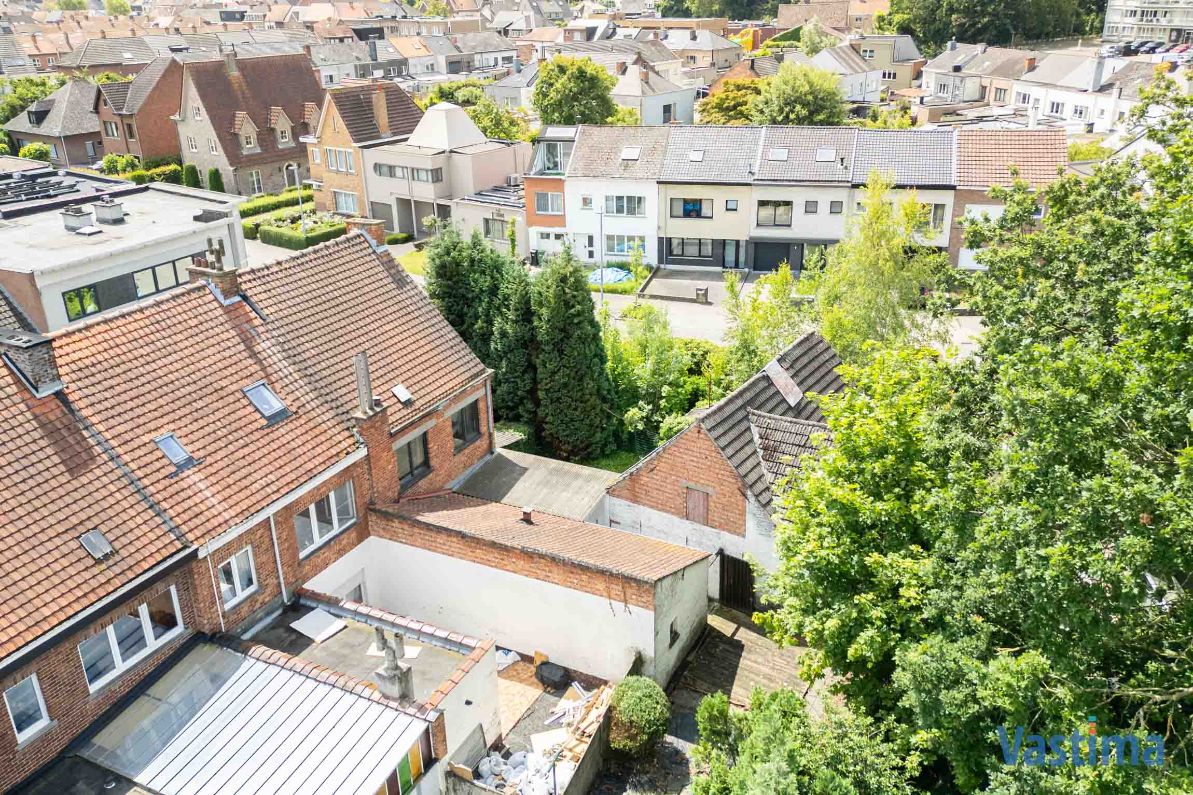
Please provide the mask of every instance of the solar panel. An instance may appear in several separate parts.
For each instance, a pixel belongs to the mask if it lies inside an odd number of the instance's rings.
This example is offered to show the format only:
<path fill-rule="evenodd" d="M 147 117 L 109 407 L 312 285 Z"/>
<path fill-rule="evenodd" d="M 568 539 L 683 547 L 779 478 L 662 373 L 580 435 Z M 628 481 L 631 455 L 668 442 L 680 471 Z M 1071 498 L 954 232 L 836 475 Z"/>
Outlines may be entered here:
<path fill-rule="evenodd" d="M 90 553 L 95 560 L 102 560 L 108 556 L 114 554 L 114 549 L 101 531 L 97 528 L 89 531 L 80 537 L 80 540 L 85 549 Z"/>

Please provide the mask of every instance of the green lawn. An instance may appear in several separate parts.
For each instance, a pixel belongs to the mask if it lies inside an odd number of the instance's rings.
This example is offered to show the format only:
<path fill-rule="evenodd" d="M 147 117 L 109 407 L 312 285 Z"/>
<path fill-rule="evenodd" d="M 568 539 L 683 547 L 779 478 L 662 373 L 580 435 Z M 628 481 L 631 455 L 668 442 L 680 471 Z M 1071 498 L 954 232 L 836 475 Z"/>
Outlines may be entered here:
<path fill-rule="evenodd" d="M 604 456 L 582 462 L 584 465 L 619 473 L 623 472 L 638 462 L 642 455 L 634 451 L 628 450 L 619 450 Z"/>
<path fill-rule="evenodd" d="M 424 251 L 413 250 L 397 258 L 399 263 L 407 273 L 414 275 L 425 276 L 425 272 L 427 257 Z"/>

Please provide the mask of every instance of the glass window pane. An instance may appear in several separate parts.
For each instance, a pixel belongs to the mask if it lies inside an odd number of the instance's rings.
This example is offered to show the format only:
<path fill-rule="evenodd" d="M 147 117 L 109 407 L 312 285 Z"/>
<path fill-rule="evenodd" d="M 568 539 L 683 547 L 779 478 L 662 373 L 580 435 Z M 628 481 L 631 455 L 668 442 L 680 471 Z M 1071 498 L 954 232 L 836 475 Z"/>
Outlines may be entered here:
<path fill-rule="evenodd" d="M 98 634 L 80 643 L 79 649 L 87 680 L 91 685 L 117 669 L 112 655 L 107 630 L 105 629 Z"/>
<path fill-rule="evenodd" d="M 156 292 L 156 286 L 151 268 L 144 270 L 138 271 L 133 274 L 136 293 L 138 297 L 144 297 L 152 294 Z"/>
<path fill-rule="evenodd" d="M 218 568 L 218 578 L 221 597 L 225 603 L 235 598 L 236 594 L 235 580 L 233 563 L 230 559 Z"/>
<path fill-rule="evenodd" d="M 176 612 L 171 588 L 153 598 L 147 605 L 151 630 L 155 641 L 159 640 L 166 635 L 180 626 L 180 621 Z"/>
<path fill-rule="evenodd" d="M 411 460 L 412 470 L 416 472 L 424 468 L 427 464 L 427 445 L 426 434 L 424 433 L 410 443 Z"/>
<path fill-rule="evenodd" d="M 332 510 L 330 502 L 330 498 L 325 496 L 316 502 L 314 506 L 315 510 L 316 535 L 321 538 L 325 537 L 331 534 L 334 530 L 332 522 Z"/>
<path fill-rule="evenodd" d="M 255 575 L 251 556 L 251 552 L 249 548 L 245 548 L 235 555 L 236 567 L 236 572 L 239 589 L 242 592 L 249 590 L 255 585 Z"/>
<path fill-rule="evenodd" d="M 177 276 L 177 283 L 182 284 L 187 282 L 189 278 L 189 269 L 192 264 L 192 257 L 185 257 L 174 262 L 175 269 Z"/>
<path fill-rule="evenodd" d="M 98 302 L 96 291 L 94 287 L 83 287 L 78 290 L 84 314 L 92 314 L 98 312 L 100 308 Z"/>
<path fill-rule="evenodd" d="M 315 541 L 314 531 L 309 508 L 295 515 L 295 527 L 299 550 L 304 551 L 313 545 Z"/>
<path fill-rule="evenodd" d="M 407 793 L 412 789 L 414 781 L 411 768 L 409 757 L 405 757 L 400 763 L 397 771 L 402 792 Z"/>
<path fill-rule="evenodd" d="M 333 491 L 337 528 L 343 528 L 355 519 L 355 509 L 351 482 L 347 482 Z"/>
<path fill-rule="evenodd" d="M 400 478 L 404 480 L 410 475 L 412 470 L 411 455 L 412 446 L 410 442 L 396 449 L 396 453 Z"/>
<path fill-rule="evenodd" d="M 792 222 L 792 204 L 789 202 L 780 203 L 776 210 L 776 225 L 790 226 Z"/>
<path fill-rule="evenodd" d="M 166 289 L 176 285 L 176 275 L 173 266 L 173 261 L 156 266 L 154 269 L 157 279 L 159 289 Z"/>
<path fill-rule="evenodd" d="M 116 637 L 117 645 L 122 662 L 126 662 L 148 646 L 139 612 L 122 616 L 113 624 L 112 629 Z"/>
<path fill-rule="evenodd" d="M 19 735 L 26 732 L 45 719 L 37 691 L 37 685 L 34 678 L 30 676 L 12 687 L 5 691 L 5 700 L 14 725 Z"/>

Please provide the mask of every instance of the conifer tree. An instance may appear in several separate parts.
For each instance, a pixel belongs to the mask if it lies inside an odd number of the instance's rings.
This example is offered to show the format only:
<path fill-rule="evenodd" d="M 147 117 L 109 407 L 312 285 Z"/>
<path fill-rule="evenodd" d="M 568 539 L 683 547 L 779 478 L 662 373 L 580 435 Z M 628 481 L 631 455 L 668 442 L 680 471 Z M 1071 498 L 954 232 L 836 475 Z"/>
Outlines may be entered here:
<path fill-rule="evenodd" d="M 500 419 L 534 425 L 536 413 L 536 367 L 535 363 L 536 349 L 532 295 L 533 286 L 528 273 L 524 267 L 517 265 L 510 268 L 498 294 L 499 311 L 496 317 L 491 346 L 494 371 L 493 395 L 495 412 Z"/>

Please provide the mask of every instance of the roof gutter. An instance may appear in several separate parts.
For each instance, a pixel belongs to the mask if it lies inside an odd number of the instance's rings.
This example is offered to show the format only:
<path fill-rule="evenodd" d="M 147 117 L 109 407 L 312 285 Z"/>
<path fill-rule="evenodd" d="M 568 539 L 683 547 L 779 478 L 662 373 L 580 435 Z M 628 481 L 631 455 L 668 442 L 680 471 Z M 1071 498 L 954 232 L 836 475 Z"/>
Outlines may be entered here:
<path fill-rule="evenodd" d="M 57 625 L 51 630 L 0 660 L 0 677 L 4 677 L 33 658 L 55 647 L 71 634 L 132 594 L 150 586 L 177 570 L 197 556 L 197 548 L 191 547 L 173 555 L 96 602 Z"/>

